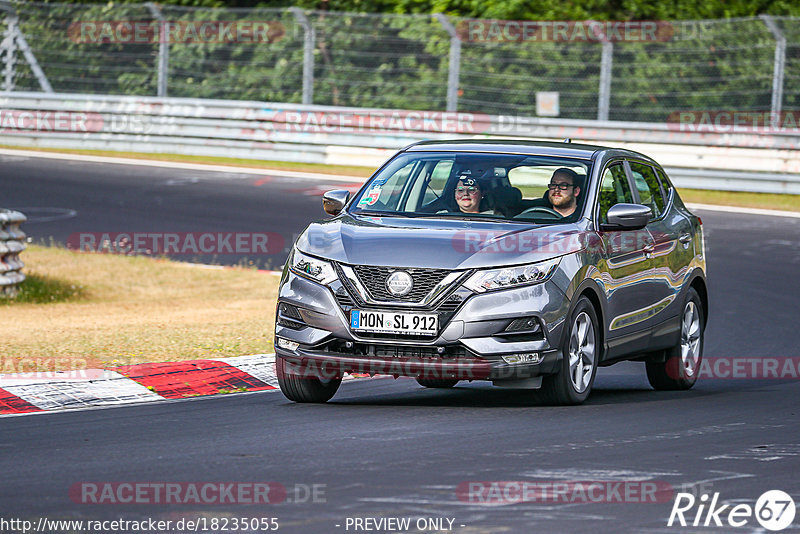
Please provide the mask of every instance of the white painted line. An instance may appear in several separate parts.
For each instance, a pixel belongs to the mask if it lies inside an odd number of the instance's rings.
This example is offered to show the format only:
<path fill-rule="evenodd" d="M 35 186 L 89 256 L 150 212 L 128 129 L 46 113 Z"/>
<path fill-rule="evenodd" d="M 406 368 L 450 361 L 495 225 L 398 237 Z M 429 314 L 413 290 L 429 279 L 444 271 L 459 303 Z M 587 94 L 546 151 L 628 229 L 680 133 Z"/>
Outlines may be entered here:
<path fill-rule="evenodd" d="M 800 218 L 800 212 L 785 211 L 731 206 L 714 205 L 704 204 L 686 203 L 687 207 L 693 209 L 742 214 L 740 213 L 748 214 L 768 216 L 786 217 L 791 218 Z"/>
<path fill-rule="evenodd" d="M 0 155 L 4 155 L 76 161 L 95 163 L 104 163 L 179 169 L 213 172 L 248 174 L 263 176 L 270 175 L 302 179 L 342 182 L 363 182 L 368 179 L 363 177 L 294 171 L 285 170 L 252 168 L 210 164 L 164 161 L 115 157 L 43 152 L 23 150 L 4 149 L 0 149 Z"/>
<path fill-rule="evenodd" d="M 44 410 L 50 410 L 88 406 L 112 405 L 132 403 L 161 399 L 162 397 L 130 379 L 120 374 L 113 372 L 108 372 L 111 378 L 94 381 L 44 381 L 19 385 L 3 385 L 3 389 L 16 396 Z"/>

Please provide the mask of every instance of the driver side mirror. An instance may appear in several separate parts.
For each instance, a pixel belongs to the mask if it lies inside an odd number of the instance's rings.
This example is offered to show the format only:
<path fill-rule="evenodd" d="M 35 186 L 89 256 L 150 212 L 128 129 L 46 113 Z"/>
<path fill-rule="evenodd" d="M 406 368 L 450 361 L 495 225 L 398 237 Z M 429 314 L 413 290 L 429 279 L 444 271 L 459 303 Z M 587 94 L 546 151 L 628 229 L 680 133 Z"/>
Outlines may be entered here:
<path fill-rule="evenodd" d="M 347 190 L 343 190 L 332 190 L 323 194 L 323 208 L 325 212 L 333 216 L 338 215 L 344 208 L 349 198 L 350 192 Z"/>
<path fill-rule="evenodd" d="M 604 231 L 609 230 L 636 230 L 644 228 L 647 224 L 652 214 L 651 209 L 645 205 L 625 203 L 618 203 L 609 208 L 607 214 L 607 222 L 600 225 L 600 229 Z"/>

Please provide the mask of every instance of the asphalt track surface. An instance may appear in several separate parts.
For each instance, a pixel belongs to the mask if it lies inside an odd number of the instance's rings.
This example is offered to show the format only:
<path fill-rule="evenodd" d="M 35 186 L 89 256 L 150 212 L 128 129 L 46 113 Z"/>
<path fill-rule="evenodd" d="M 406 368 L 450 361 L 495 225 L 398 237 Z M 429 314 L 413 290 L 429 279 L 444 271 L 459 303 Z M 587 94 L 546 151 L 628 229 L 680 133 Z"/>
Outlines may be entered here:
<path fill-rule="evenodd" d="M 674 495 L 657 502 L 512 502 L 489 505 L 460 497 L 456 488 L 471 481 L 562 482 L 566 481 L 655 482 L 698 495 L 719 493 L 719 504 L 751 504 L 766 490 L 782 489 L 800 503 L 800 380 L 705 378 L 689 392 L 654 392 L 647 384 L 642 363 L 627 363 L 600 369 L 591 398 L 581 407 L 542 406 L 530 393 L 499 390 L 477 382 L 446 391 L 424 390 L 408 379 L 377 379 L 346 382 L 327 405 L 299 405 L 287 402 L 279 392 L 261 392 L 84 411 L 0 418 L 0 518 L 99 519 L 277 517 L 282 532 L 355 532 L 347 518 L 394 517 L 416 519 L 421 517 L 454 519 L 453 532 L 764 532 L 752 516 L 742 528 L 667 527 Z M 0 160 L 0 204 L 8 208 L 41 208 L 23 228 L 33 237 L 65 241 L 74 232 L 131 231 L 275 231 L 289 240 L 309 221 L 322 215 L 318 191 L 339 186 L 280 178 L 6 157 Z M 799 341 L 797 272 L 800 268 L 800 219 L 700 211 L 707 237 L 711 306 L 705 349 L 705 357 L 797 358 Z M 288 500 L 269 505 L 125 504 L 83 504 L 70 499 L 70 487 L 89 482 L 278 482 L 288 489 Z M 322 495 L 306 500 L 305 488 L 318 483 Z M 282 262 L 285 252 L 270 259 L 274 266 Z M 60 220 L 47 220 L 48 214 L 62 213 Z M 223 257 L 221 262 L 236 263 L 239 257 Z M 685 513 L 691 523 L 698 506 Z M 791 530 L 800 528 L 800 513 Z"/>

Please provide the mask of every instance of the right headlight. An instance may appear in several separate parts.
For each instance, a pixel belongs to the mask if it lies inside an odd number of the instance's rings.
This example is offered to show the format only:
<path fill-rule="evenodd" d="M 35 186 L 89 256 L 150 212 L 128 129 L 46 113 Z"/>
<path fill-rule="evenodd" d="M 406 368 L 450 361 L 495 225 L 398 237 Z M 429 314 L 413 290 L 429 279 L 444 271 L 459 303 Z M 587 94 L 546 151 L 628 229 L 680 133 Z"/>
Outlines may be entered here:
<path fill-rule="evenodd" d="M 294 248 L 289 258 L 289 270 L 294 273 L 324 285 L 328 284 L 337 279 L 336 272 L 331 263 L 305 254 Z"/>
<path fill-rule="evenodd" d="M 551 260 L 518 266 L 479 271 L 474 274 L 462 285 L 478 293 L 489 291 L 539 283 L 544 281 L 553 273 L 560 261 L 560 257 Z"/>

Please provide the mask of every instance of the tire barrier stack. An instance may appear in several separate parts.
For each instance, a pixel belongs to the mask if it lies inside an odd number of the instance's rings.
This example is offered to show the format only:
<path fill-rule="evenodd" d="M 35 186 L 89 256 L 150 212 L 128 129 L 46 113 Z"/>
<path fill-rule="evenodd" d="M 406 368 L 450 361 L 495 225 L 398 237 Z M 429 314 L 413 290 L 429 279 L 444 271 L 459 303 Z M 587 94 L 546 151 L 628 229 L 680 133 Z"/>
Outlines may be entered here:
<path fill-rule="evenodd" d="M 0 297 L 13 297 L 18 293 L 19 285 L 26 279 L 22 271 L 24 264 L 18 256 L 26 247 L 25 243 L 26 235 L 20 228 L 21 224 L 27 220 L 24 214 L 16 211 L 0 208 Z"/>

